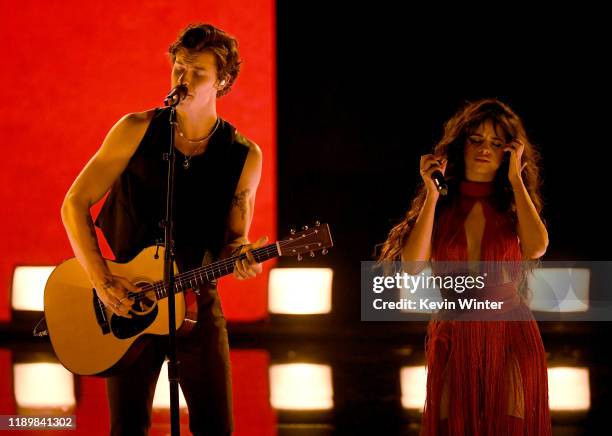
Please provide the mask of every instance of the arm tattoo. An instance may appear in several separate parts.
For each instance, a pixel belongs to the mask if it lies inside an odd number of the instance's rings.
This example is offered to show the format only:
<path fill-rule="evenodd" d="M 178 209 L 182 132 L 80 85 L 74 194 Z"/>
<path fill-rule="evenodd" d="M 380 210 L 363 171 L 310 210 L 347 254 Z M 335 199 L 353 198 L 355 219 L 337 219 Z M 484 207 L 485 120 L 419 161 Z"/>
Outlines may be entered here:
<path fill-rule="evenodd" d="M 232 203 L 233 207 L 238 207 L 241 213 L 241 217 L 244 221 L 246 219 L 247 207 L 247 198 L 250 192 L 249 188 L 235 194 L 233 198 Z"/>
<path fill-rule="evenodd" d="M 116 285 L 115 284 L 114 278 L 106 278 L 102 284 L 102 288 L 107 291 L 108 291 L 108 289 L 112 288 Z"/>

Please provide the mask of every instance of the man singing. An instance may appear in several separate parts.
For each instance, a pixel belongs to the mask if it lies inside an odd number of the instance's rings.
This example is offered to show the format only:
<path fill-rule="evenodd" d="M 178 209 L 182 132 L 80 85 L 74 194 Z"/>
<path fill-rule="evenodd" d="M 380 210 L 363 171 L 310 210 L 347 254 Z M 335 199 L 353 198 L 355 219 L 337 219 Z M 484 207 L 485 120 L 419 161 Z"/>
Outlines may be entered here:
<path fill-rule="evenodd" d="M 249 251 L 265 244 L 265 236 L 254 244 L 249 244 L 248 233 L 253 215 L 255 198 L 262 167 L 261 149 L 216 114 L 216 99 L 229 92 L 239 73 L 240 62 L 235 39 L 213 25 L 199 24 L 186 27 L 168 50 L 172 63 L 171 86 L 185 85 L 189 92 L 176 108 L 177 118 L 174 136 L 176 159 L 174 206 L 174 233 L 176 260 L 180 271 L 196 268 L 206 261 L 246 252 L 248 259 L 235 264 L 234 275 L 240 279 L 251 278 L 262 271 Z M 112 274 L 101 256 L 89 208 L 111 190 L 96 223 L 103 232 L 118 261 L 128 261 L 142 250 L 164 238 L 160 223 L 165 216 L 167 162 L 162 159 L 170 140 L 169 109 L 157 108 L 124 116 L 110 130 L 100 148 L 78 176 L 66 195 L 61 214 L 72 247 L 102 302 L 117 315 L 129 317 L 133 300 L 127 297 L 128 291 L 138 291 L 127 279 Z M 180 384 L 188 406 L 190 431 L 197 435 L 228 435 L 233 431 L 229 350 L 227 333 L 216 284 L 201 287 L 198 299 L 198 324 L 187 336 L 177 338 L 177 354 Z M 145 435 L 150 427 L 152 402 L 157 379 L 167 351 L 167 337 L 151 337 L 144 350 L 126 370 L 106 379 L 111 416 L 111 435 Z"/>

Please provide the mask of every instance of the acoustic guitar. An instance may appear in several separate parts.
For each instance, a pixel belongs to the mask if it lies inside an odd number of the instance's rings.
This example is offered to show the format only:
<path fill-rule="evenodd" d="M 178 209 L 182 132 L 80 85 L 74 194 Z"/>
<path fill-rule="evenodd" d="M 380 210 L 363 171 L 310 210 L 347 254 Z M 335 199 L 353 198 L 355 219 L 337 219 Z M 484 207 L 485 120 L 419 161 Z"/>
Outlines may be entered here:
<path fill-rule="evenodd" d="M 98 297 L 85 272 L 76 258 L 69 259 L 56 267 L 46 283 L 44 297 L 44 309 L 49 336 L 54 350 L 61 363 L 74 374 L 109 376 L 132 362 L 146 344 L 148 335 L 167 335 L 169 326 L 168 311 L 168 294 L 163 278 L 164 253 L 161 247 L 153 246 L 145 249 L 129 262 L 123 263 L 105 260 L 112 274 L 127 278 L 138 288 L 138 292 L 131 292 L 127 295 L 135 300 L 130 312 L 132 318 L 118 316 L 105 306 Z M 194 327 L 197 320 L 197 304 L 196 295 L 200 285 L 233 273 L 235 262 L 247 256 L 242 254 L 221 260 L 175 275 L 174 295 L 176 311 L 175 325 L 179 336 L 188 333 Z M 297 256 L 299 261 L 307 253 L 314 257 L 316 252 L 322 251 L 324 255 L 333 244 L 328 225 L 317 223 L 313 228 L 304 227 L 300 232 L 292 231 L 290 237 L 251 251 L 258 263 L 282 256 Z"/>

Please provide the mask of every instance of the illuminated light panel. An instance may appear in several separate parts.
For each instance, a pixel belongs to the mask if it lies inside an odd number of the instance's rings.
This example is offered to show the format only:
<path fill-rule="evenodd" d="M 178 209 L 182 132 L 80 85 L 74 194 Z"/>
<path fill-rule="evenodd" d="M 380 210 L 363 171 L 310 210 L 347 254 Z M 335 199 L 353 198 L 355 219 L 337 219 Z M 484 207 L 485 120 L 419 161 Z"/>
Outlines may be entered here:
<path fill-rule="evenodd" d="M 533 298 L 530 304 L 530 309 L 534 311 L 555 312 L 583 312 L 589 310 L 589 300 L 590 270 L 585 268 L 539 268 L 534 270 L 533 274 L 529 276 L 529 286 L 533 293 Z"/>
<path fill-rule="evenodd" d="M 588 368 L 558 367 L 548 368 L 549 401 L 550 409 L 554 411 L 585 411 L 590 409 L 590 394 L 589 373 Z"/>
<path fill-rule="evenodd" d="M 269 280 L 268 305 L 270 313 L 283 314 L 323 314 L 331 312 L 331 299 L 333 270 L 329 268 L 276 268 L 271 270 Z"/>
<path fill-rule="evenodd" d="M 170 397 L 168 375 L 168 362 L 164 360 L 157 382 L 153 402 L 153 408 L 162 409 L 170 409 Z M 179 384 L 179 408 L 187 408 L 186 400 Z"/>
<path fill-rule="evenodd" d="M 271 396 L 270 401 L 273 408 L 287 410 L 328 410 L 333 408 L 332 370 L 329 365 L 299 363 L 285 364 L 271 365 L 270 370 Z"/>
<path fill-rule="evenodd" d="M 44 310 L 44 291 L 45 285 L 49 276 L 55 267 L 51 266 L 20 266 L 15 268 L 12 283 L 12 308 L 15 310 L 40 311 Z"/>
<path fill-rule="evenodd" d="M 22 363 L 13 365 L 14 385 L 14 394 L 17 405 L 21 408 L 60 408 L 63 410 L 67 410 L 75 406 L 76 402 L 74 392 L 74 376 L 61 365 L 54 363 Z"/>
<path fill-rule="evenodd" d="M 412 366 L 410 367 L 404 367 L 400 369 L 401 399 L 402 407 L 406 409 L 414 409 L 422 412 L 424 408 L 426 396 L 426 385 L 427 373 L 424 366 Z"/>

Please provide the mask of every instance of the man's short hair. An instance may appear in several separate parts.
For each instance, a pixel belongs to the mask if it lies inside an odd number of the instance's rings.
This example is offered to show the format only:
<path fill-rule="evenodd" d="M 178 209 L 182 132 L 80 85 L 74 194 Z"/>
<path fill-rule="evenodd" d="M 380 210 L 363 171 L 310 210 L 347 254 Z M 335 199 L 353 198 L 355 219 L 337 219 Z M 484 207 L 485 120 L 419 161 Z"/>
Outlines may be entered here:
<path fill-rule="evenodd" d="M 217 69 L 217 77 L 219 81 L 225 80 L 225 85 L 217 92 L 217 97 L 223 96 L 229 92 L 240 71 L 241 60 L 239 59 L 238 46 L 237 40 L 220 29 L 208 24 L 191 24 L 184 28 L 180 33 L 176 41 L 171 44 L 169 48 L 169 54 L 174 64 L 178 52 L 182 49 L 186 50 L 190 55 L 209 52 L 215 56 Z"/>

